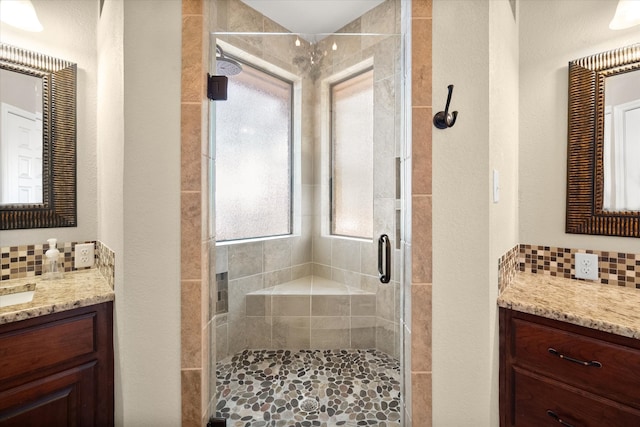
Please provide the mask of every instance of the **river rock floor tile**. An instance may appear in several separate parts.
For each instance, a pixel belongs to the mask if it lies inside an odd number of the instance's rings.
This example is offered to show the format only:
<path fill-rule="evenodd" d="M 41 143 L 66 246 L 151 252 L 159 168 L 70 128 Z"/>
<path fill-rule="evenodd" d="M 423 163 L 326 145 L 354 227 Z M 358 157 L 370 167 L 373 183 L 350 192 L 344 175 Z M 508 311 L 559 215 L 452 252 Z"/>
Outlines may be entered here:
<path fill-rule="evenodd" d="M 227 418 L 229 427 L 311 427 L 356 426 L 401 427 L 400 382 L 400 366 L 397 360 L 380 351 L 369 350 L 247 350 L 219 361 L 217 365 L 217 397 L 216 416 Z"/>

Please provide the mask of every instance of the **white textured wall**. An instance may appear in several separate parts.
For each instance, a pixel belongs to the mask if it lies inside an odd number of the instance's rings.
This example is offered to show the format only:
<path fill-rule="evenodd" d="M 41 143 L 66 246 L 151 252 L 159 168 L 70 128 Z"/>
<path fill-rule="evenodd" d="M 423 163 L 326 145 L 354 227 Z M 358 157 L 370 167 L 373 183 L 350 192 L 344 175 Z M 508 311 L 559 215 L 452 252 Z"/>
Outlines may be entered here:
<path fill-rule="evenodd" d="M 44 242 L 47 238 L 54 237 L 60 242 L 65 242 L 95 239 L 97 234 L 96 157 L 96 88 L 97 82 L 96 23 L 98 15 L 98 1 L 48 0 L 31 0 L 44 30 L 38 33 L 26 32 L 0 22 L 0 42 L 77 63 L 77 204 L 78 226 L 70 228 L 44 228 L 28 230 L 0 231 L 0 246 L 6 246 Z"/>
<path fill-rule="evenodd" d="M 490 407 L 489 394 L 489 317 L 488 298 L 490 282 L 489 265 L 489 227 L 490 223 L 488 194 L 489 176 L 489 1 L 472 1 L 441 1 L 433 2 L 433 102 L 434 113 L 445 107 L 447 84 L 455 84 L 451 108 L 460 112 L 455 127 L 445 130 L 433 129 L 433 314 L 433 425 L 487 425 Z"/>
<path fill-rule="evenodd" d="M 123 221 L 123 167 L 124 145 L 124 59 L 123 22 L 124 0 L 110 0 L 105 3 L 98 25 L 97 49 L 98 53 L 98 79 L 97 92 L 98 106 L 97 129 L 98 187 L 98 238 L 116 253 L 121 253 Z"/>
<path fill-rule="evenodd" d="M 455 84 L 451 108 L 459 111 L 457 123 L 450 130 L 433 130 L 433 251 L 434 261 L 433 296 L 433 426 L 492 426 L 498 424 L 498 395 L 497 276 L 498 258 L 518 243 L 517 175 L 518 130 L 518 30 L 508 2 L 483 0 L 465 1 L 435 0 L 433 6 L 433 107 L 436 112 L 444 107 L 447 84 Z M 500 204 L 492 203 L 492 169 L 500 170 L 502 186 Z"/>
<path fill-rule="evenodd" d="M 123 41 L 124 31 L 124 0 L 111 0 L 105 2 L 98 24 L 97 44 L 98 56 L 98 74 L 97 97 L 98 101 L 97 134 L 98 186 L 98 239 L 116 253 L 115 283 L 116 299 L 114 318 L 115 322 L 114 344 L 115 350 L 115 417 L 116 425 L 123 425 L 125 416 L 123 371 L 126 362 L 123 358 L 127 351 L 122 346 L 122 341 L 125 337 L 123 321 L 127 316 L 123 299 L 125 294 L 124 270 L 120 264 L 124 248 L 124 197 L 123 169 L 124 159 L 124 45 Z"/>
<path fill-rule="evenodd" d="M 519 119 L 518 111 L 519 93 L 519 48 L 518 44 L 519 26 L 508 1 L 490 1 L 490 43 L 489 50 L 490 64 L 489 72 L 490 114 L 489 121 L 490 167 L 488 171 L 490 184 L 488 190 L 490 218 L 490 248 L 489 267 L 490 283 L 488 292 L 489 326 L 489 398 L 490 402 L 489 425 L 498 425 L 499 421 L 498 405 L 499 353 L 498 309 L 496 303 L 498 295 L 498 259 L 519 243 L 518 226 L 518 141 Z M 493 170 L 499 171 L 499 201 L 494 204 L 493 197 Z"/>
<path fill-rule="evenodd" d="M 520 243 L 638 253 L 638 239 L 570 234 L 565 234 L 567 123 L 568 97 L 568 75 L 567 64 L 571 60 L 639 42 L 640 38 L 640 27 L 617 31 L 609 30 L 608 25 L 614 13 L 617 2 L 609 0 L 525 0 L 519 2 L 521 10 L 520 49 Z"/>
<path fill-rule="evenodd" d="M 181 422 L 180 355 L 180 100 L 181 58 L 181 0 L 160 1 L 124 1 L 124 135 L 122 252 L 116 254 L 116 271 L 121 270 L 121 282 L 116 284 L 116 336 L 118 347 L 120 393 L 118 425 L 134 426 L 143 425 L 176 426 Z"/>

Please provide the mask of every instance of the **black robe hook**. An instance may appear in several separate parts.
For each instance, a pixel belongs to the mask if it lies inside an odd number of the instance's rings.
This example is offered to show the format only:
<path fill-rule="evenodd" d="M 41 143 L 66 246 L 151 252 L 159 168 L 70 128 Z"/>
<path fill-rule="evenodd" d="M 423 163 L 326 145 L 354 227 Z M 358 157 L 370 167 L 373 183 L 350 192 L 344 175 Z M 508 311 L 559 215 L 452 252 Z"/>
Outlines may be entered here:
<path fill-rule="evenodd" d="M 458 112 L 456 111 L 452 112 L 452 114 L 448 113 L 450 103 L 453 89 L 454 85 L 448 85 L 448 95 L 445 110 L 439 112 L 434 116 L 433 120 L 433 124 L 439 129 L 445 129 L 453 126 L 456 120 Z"/>

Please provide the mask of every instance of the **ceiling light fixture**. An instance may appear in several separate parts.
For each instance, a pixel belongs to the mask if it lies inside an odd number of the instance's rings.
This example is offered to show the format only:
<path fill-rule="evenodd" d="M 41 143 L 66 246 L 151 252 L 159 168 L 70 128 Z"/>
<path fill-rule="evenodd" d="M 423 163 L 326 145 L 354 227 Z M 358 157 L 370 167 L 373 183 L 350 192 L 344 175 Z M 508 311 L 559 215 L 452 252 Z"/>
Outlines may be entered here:
<path fill-rule="evenodd" d="M 640 24 L 640 0 L 619 0 L 614 17 L 609 25 L 609 29 L 616 30 L 625 29 Z"/>
<path fill-rule="evenodd" d="M 7 24 L 23 30 L 34 32 L 41 32 L 43 28 L 37 16 L 33 5 L 30 0 L 0 0 L 0 20 Z"/>

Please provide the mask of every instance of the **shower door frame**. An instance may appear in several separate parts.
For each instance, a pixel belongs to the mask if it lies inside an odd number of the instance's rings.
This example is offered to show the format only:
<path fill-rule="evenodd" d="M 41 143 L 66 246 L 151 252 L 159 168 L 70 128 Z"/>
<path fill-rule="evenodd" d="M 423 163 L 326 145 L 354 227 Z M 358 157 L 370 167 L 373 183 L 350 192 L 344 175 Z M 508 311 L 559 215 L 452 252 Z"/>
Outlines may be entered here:
<path fill-rule="evenodd" d="M 410 309 L 410 292 L 406 292 L 411 286 L 411 269 L 407 262 L 410 258 L 410 245 L 405 244 L 409 240 L 405 236 L 407 228 L 406 223 L 411 219 L 411 177 L 410 104 L 411 82 L 407 75 L 409 59 L 406 52 L 410 50 L 407 46 L 409 24 L 406 17 L 411 15 L 405 8 L 411 8 L 411 2 L 402 1 L 403 15 L 402 31 L 399 35 L 400 44 L 401 80 L 401 92 L 399 102 L 401 110 L 400 119 L 400 147 L 397 153 L 398 165 L 395 175 L 400 181 L 400 190 L 401 196 L 395 205 L 400 208 L 398 213 L 395 217 L 396 225 L 400 230 L 395 234 L 400 241 L 399 245 L 394 245 L 394 257 L 397 261 L 393 262 L 393 275 L 399 278 L 398 294 L 400 300 L 396 347 L 398 357 L 401 363 L 402 389 L 402 398 L 408 395 L 406 391 L 411 389 L 410 343 L 406 342 L 405 336 L 406 329 L 410 327 L 409 313 Z M 215 138 L 213 134 L 215 126 L 215 103 L 211 103 L 210 111 L 211 135 L 211 153 L 215 151 Z M 215 214 L 214 193 L 214 185 L 211 184 L 210 226 L 214 230 L 215 226 L 212 222 Z M 210 168 L 209 173 L 211 177 L 215 176 L 215 162 L 210 162 Z M 211 59 L 210 69 L 215 70 L 215 53 Z M 209 268 L 215 272 L 215 262 Z M 214 363 L 210 373 L 216 372 Z M 211 37 L 215 38 L 217 33 L 211 33 Z M 216 334 L 211 334 L 214 342 Z M 410 406 L 410 401 L 404 404 Z M 211 45 L 215 46 L 213 39 Z"/>

